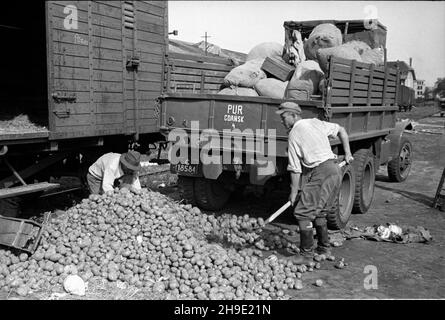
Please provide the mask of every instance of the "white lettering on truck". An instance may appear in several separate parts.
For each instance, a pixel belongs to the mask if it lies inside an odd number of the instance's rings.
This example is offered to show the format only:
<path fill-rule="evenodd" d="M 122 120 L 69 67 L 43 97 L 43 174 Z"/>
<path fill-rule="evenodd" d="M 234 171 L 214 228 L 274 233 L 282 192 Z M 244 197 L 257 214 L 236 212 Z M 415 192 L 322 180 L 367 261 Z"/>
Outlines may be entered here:
<path fill-rule="evenodd" d="M 243 110 L 243 106 L 241 105 L 233 104 L 229 104 L 227 107 L 227 111 L 225 115 L 224 116 L 224 121 L 227 122 L 244 122 Z"/>

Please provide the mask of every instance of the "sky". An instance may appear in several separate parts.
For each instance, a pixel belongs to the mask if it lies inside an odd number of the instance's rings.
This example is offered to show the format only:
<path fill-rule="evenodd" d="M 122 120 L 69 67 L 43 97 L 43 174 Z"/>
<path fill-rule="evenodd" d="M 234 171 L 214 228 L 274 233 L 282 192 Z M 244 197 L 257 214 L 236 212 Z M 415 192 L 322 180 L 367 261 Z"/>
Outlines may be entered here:
<path fill-rule="evenodd" d="M 438 77 L 445 77 L 445 1 L 259 1 L 168 1 L 169 19 L 169 31 L 178 30 L 179 36 L 169 35 L 175 39 L 196 43 L 204 40 L 203 35 L 207 32 L 209 37 L 208 41 L 225 49 L 247 53 L 255 46 L 263 42 L 276 42 L 284 44 L 284 21 L 320 20 L 324 19 L 351 20 L 377 18 L 387 29 L 387 38 L 386 43 L 388 60 L 402 60 L 408 63 L 411 56 L 417 79 L 426 80 L 426 86 L 433 86 Z"/>

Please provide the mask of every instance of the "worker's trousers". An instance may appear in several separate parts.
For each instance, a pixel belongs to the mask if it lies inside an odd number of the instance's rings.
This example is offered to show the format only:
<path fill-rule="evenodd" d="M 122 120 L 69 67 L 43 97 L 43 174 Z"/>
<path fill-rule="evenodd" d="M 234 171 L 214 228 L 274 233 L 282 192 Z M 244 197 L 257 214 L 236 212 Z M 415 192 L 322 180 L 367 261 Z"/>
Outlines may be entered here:
<path fill-rule="evenodd" d="M 86 178 L 87 178 L 88 185 L 90 193 L 93 194 L 102 194 L 104 193 L 102 187 L 102 179 L 99 179 L 94 176 L 90 173 L 88 173 Z"/>
<path fill-rule="evenodd" d="M 341 169 L 338 164 L 338 160 L 331 159 L 324 162 L 314 168 L 304 170 L 302 176 L 302 187 L 299 200 L 294 210 L 294 214 L 298 222 L 299 221 L 313 221 L 317 218 L 326 218 L 328 212 L 335 210 L 338 205 L 338 194 L 340 189 L 342 176 Z"/>

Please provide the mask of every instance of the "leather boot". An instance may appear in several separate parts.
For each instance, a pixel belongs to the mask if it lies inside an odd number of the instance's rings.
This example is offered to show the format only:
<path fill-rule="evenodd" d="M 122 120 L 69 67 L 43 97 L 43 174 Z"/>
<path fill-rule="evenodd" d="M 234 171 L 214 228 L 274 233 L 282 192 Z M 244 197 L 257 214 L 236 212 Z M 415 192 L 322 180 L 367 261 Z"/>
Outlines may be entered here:
<path fill-rule="evenodd" d="M 319 254 L 331 255 L 330 245 L 328 233 L 327 222 L 325 218 L 317 218 L 314 223 L 315 225 L 317 241 L 317 247 L 315 251 Z"/>
<path fill-rule="evenodd" d="M 292 257 L 291 259 L 293 263 L 302 265 L 306 265 L 313 261 L 314 253 L 313 244 L 314 246 L 314 236 L 311 222 L 307 223 L 300 224 L 300 254 Z"/>

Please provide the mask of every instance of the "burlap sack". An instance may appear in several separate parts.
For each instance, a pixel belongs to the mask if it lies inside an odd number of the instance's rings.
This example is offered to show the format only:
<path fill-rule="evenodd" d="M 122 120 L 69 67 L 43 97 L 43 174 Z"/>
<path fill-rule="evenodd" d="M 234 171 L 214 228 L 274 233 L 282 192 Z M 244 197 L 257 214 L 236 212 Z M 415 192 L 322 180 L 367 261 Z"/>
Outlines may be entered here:
<path fill-rule="evenodd" d="M 231 87 L 225 88 L 217 93 L 217 94 L 224 95 L 246 96 L 257 97 L 259 96 L 255 89 L 249 88 L 237 87 L 233 86 Z"/>
<path fill-rule="evenodd" d="M 366 43 L 362 41 L 354 40 L 342 44 L 344 45 L 342 46 L 354 48 L 353 49 L 355 50 L 361 55 L 366 51 L 371 49 L 369 45 Z"/>
<path fill-rule="evenodd" d="M 286 99 L 309 100 L 314 91 L 314 85 L 312 81 L 310 80 L 296 80 L 292 81 L 289 81 L 289 83 L 286 89 L 285 94 L 285 99 Z"/>
<path fill-rule="evenodd" d="M 246 61 L 254 60 L 257 59 L 264 59 L 268 57 L 273 58 L 282 58 L 284 46 L 278 43 L 274 42 L 267 42 L 259 44 L 252 49 L 250 51 L 247 56 Z"/>
<path fill-rule="evenodd" d="M 342 44 L 342 35 L 341 31 L 337 27 L 332 24 L 327 23 L 325 24 L 321 24 L 315 27 L 311 33 L 309 37 L 304 44 L 304 50 L 307 60 L 316 60 L 317 56 L 316 54 L 318 49 L 323 48 L 328 48 L 338 46 Z"/>
<path fill-rule="evenodd" d="M 271 78 L 266 78 L 266 79 L 259 80 L 255 86 L 255 89 L 260 96 L 264 96 L 272 98 L 283 99 L 284 97 L 286 88 L 288 84 L 288 81 L 284 82 L 277 79 Z"/>
<path fill-rule="evenodd" d="M 296 69 L 294 73 L 293 77 L 297 79 L 307 79 L 305 75 L 309 72 L 312 71 L 317 71 L 318 75 L 322 78 L 324 74 L 319 65 L 317 61 L 311 60 L 306 60 L 297 65 Z"/>
<path fill-rule="evenodd" d="M 326 73 L 328 70 L 328 57 L 332 56 L 340 58 L 347 59 L 355 60 L 361 62 L 362 59 L 359 53 L 355 49 L 350 46 L 341 45 L 336 47 L 320 49 L 317 52 L 317 59 L 322 70 Z"/>
<path fill-rule="evenodd" d="M 324 74 L 316 61 L 308 60 L 301 63 L 297 66 L 296 70 L 287 87 L 285 96 L 288 98 L 303 100 L 308 100 L 310 97 L 310 95 L 319 94 L 319 84 L 322 79 L 324 79 Z"/>
<path fill-rule="evenodd" d="M 376 64 L 374 65 L 379 66 L 384 65 L 384 54 L 383 50 L 382 50 L 378 48 L 374 49 L 370 49 L 365 51 L 361 54 L 362 61 L 365 63 Z"/>
<path fill-rule="evenodd" d="M 240 66 L 236 67 L 229 72 L 224 79 L 224 86 L 236 86 L 240 87 L 253 88 L 256 83 L 260 80 L 266 78 L 265 72 L 261 69 L 264 59 L 256 59 L 247 62 Z"/>

